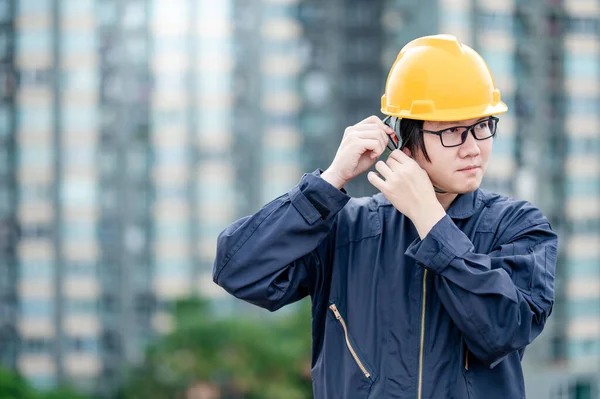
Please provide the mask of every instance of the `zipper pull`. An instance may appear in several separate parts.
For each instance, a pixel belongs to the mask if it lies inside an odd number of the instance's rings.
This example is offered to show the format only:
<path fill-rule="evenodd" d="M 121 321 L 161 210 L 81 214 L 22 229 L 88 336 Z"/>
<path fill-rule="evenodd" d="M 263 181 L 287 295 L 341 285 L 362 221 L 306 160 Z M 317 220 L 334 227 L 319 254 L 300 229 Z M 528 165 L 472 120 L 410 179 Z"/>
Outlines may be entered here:
<path fill-rule="evenodd" d="M 335 304 L 331 304 L 329 307 L 333 312 L 336 318 L 336 319 L 340 320 L 341 319 L 341 315 L 338 310 Z"/>
<path fill-rule="evenodd" d="M 465 369 L 468 370 L 469 370 L 469 350 L 467 346 L 465 356 Z"/>

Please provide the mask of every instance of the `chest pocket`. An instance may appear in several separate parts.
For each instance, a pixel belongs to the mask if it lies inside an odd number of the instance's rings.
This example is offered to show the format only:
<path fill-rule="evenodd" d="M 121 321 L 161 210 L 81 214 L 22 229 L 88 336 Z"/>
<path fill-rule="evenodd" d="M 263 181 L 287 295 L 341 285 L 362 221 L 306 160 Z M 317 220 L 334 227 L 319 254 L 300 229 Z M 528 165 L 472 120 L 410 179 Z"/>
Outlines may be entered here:
<path fill-rule="evenodd" d="M 343 219 L 344 223 L 338 225 L 336 234 L 337 240 L 336 246 L 343 246 L 353 242 L 357 242 L 370 237 L 375 237 L 381 234 L 382 229 L 380 220 L 376 209 L 370 209 L 370 207 L 361 207 L 359 208 L 348 212 Z"/>

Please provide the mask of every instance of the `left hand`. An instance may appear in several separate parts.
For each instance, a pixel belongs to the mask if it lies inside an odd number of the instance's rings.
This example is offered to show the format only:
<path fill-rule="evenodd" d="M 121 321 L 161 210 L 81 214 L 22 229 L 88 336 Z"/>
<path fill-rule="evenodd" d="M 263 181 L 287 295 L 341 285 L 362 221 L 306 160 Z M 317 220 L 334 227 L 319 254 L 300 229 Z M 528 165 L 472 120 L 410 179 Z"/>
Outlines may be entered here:
<path fill-rule="evenodd" d="M 386 162 L 378 161 L 375 166 L 381 177 L 374 172 L 369 172 L 368 177 L 369 182 L 383 193 L 396 209 L 408 217 L 416 226 L 420 236 L 424 238 L 435 224 L 445 215 L 445 211 L 437 199 L 432 183 L 426 171 L 420 167 L 418 163 L 400 150 L 394 150 Z"/>

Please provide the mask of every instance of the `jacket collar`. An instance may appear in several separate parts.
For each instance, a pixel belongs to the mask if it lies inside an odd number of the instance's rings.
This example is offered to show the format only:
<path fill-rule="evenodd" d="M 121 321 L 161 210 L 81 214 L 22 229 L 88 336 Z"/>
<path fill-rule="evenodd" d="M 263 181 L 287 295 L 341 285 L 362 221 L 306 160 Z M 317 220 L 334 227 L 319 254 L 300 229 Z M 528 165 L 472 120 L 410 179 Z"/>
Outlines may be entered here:
<path fill-rule="evenodd" d="M 482 194 L 480 189 L 476 189 L 475 191 L 457 196 L 457 197 L 446 212 L 452 219 L 465 219 L 470 217 L 474 215 L 483 205 Z"/>

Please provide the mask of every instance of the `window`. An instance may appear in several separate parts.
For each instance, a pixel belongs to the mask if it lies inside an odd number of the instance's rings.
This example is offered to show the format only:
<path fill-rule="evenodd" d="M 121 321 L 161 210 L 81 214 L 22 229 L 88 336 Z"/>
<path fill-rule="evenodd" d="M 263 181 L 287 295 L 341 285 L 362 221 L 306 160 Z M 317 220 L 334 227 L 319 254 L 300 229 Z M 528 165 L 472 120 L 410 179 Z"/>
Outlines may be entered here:
<path fill-rule="evenodd" d="M 359 28 L 365 26 L 370 26 L 374 21 L 378 20 L 378 14 L 379 8 L 375 7 L 368 3 L 363 3 L 357 2 L 353 3 L 346 7 L 345 12 L 345 22 L 347 26 Z"/>
<path fill-rule="evenodd" d="M 67 54 L 88 53 L 95 53 L 98 46 L 97 39 L 93 31 L 85 31 L 81 30 L 76 34 L 66 34 L 62 36 L 62 51 Z"/>
<path fill-rule="evenodd" d="M 93 181 L 84 179 L 83 178 L 77 179 L 64 179 L 61 192 L 61 199 L 65 206 L 78 205 L 87 205 L 95 203 L 97 192 L 96 187 Z"/>
<path fill-rule="evenodd" d="M 54 307 L 54 304 L 49 300 L 32 299 L 22 298 L 20 304 L 21 312 L 24 317 L 44 317 L 48 318 L 52 316 Z"/>
<path fill-rule="evenodd" d="M 485 51 L 480 52 L 482 56 L 486 61 L 490 68 L 494 74 L 510 75 L 513 70 L 513 59 L 510 53 L 505 52 L 489 50 Z"/>
<path fill-rule="evenodd" d="M 21 0 L 17 2 L 18 6 L 18 10 L 19 14 L 23 15 L 34 14 L 41 14 L 46 15 L 52 12 L 51 7 L 52 7 L 51 0 Z"/>
<path fill-rule="evenodd" d="M 97 267 L 96 263 L 90 262 L 76 262 L 72 261 L 66 263 L 66 273 L 72 276 L 95 276 L 97 272 Z"/>
<path fill-rule="evenodd" d="M 144 23 L 146 19 L 146 10 L 143 2 L 131 2 L 131 1 L 125 4 L 125 10 L 123 18 L 123 24 L 126 29 L 133 29 L 141 27 Z"/>
<path fill-rule="evenodd" d="M 496 29 L 500 30 L 509 31 L 513 30 L 513 19 L 512 15 L 493 12 L 482 12 L 477 16 L 476 21 L 479 29 L 484 31 Z"/>
<path fill-rule="evenodd" d="M 155 153 L 155 161 L 157 165 L 185 164 L 188 158 L 188 153 L 187 148 L 179 147 L 169 148 L 171 147 L 166 147 L 162 148 L 156 148 Z"/>
<path fill-rule="evenodd" d="M 17 154 L 18 154 L 20 166 L 23 168 L 27 168 L 32 166 L 45 167 L 50 167 L 52 162 L 52 153 L 51 149 L 47 146 L 34 147 L 32 144 L 28 146 L 23 146 L 19 148 Z"/>
<path fill-rule="evenodd" d="M 191 265 L 188 259 L 160 259 L 156 261 L 155 277 L 159 278 L 173 278 L 186 279 L 191 277 Z"/>
<path fill-rule="evenodd" d="M 600 61 L 594 56 L 588 56 L 581 54 L 576 55 L 567 53 L 565 57 L 565 75 L 570 76 L 574 76 L 580 78 L 585 77 L 598 76 L 600 73 Z"/>
<path fill-rule="evenodd" d="M 52 227 L 48 224 L 40 224 L 28 223 L 21 225 L 21 235 L 23 239 L 40 239 L 49 238 L 52 233 Z"/>
<path fill-rule="evenodd" d="M 12 130 L 13 126 L 12 125 L 12 121 L 11 114 L 13 111 L 11 106 L 7 104 L 0 103 L 0 138 L 9 136 L 14 133 Z"/>
<path fill-rule="evenodd" d="M 93 14 L 94 10 L 94 0 L 62 0 L 61 7 L 61 12 L 66 16 L 72 17 L 76 17 L 82 15 L 88 15 Z"/>
<path fill-rule="evenodd" d="M 64 161 L 65 165 L 74 166 L 86 166 L 95 164 L 95 149 L 89 146 L 82 146 L 76 147 L 64 147 L 61 155 Z"/>
<path fill-rule="evenodd" d="M 84 130 L 92 128 L 93 129 L 97 127 L 98 123 L 98 116 L 95 108 L 89 107 L 69 107 L 64 109 L 62 116 L 63 125 L 65 129 L 79 129 Z"/>
<path fill-rule="evenodd" d="M 17 124 L 24 130 L 34 130 L 48 129 L 51 125 L 52 121 L 51 116 L 51 110 L 49 107 L 27 105 L 19 108 L 17 112 Z"/>
<path fill-rule="evenodd" d="M 186 0 L 163 0 L 161 1 L 154 1 L 152 11 L 156 19 L 161 25 L 163 24 L 167 26 L 179 26 L 183 21 L 187 21 L 189 16 L 188 1 Z"/>
<path fill-rule="evenodd" d="M 65 90 L 82 91 L 95 91 L 99 83 L 98 80 L 98 76 L 93 69 L 75 69 L 73 70 L 65 71 L 62 73 L 61 80 L 62 85 Z"/>
<path fill-rule="evenodd" d="M 10 160 L 9 156 L 8 151 L 5 147 L 0 146 L 0 176 L 5 175 L 11 172 L 10 164 Z"/>
<path fill-rule="evenodd" d="M 30 204 L 44 202 L 51 200 L 52 190 L 50 184 L 38 183 L 36 184 L 22 184 L 20 188 L 20 198 L 22 202 L 26 204 Z"/>
<path fill-rule="evenodd" d="M 124 48 L 125 53 L 130 61 L 134 61 L 140 63 L 144 62 L 148 56 L 148 44 L 146 38 L 142 36 L 136 35 L 130 35 L 125 39 Z"/>
<path fill-rule="evenodd" d="M 97 338 L 93 337 L 71 337 L 68 341 L 68 349 L 75 352 L 91 353 L 94 354 L 99 352 L 99 343 Z"/>
<path fill-rule="evenodd" d="M 119 17 L 116 0 L 104 0 L 96 2 L 97 7 L 97 11 L 96 13 L 98 22 L 100 26 L 103 26 L 115 24 L 118 21 Z"/>
<path fill-rule="evenodd" d="M 11 42 L 13 37 L 11 32 L 4 30 L 0 30 L 0 59 L 5 59 L 9 56 L 12 49 L 11 48 Z M 1 16 L 1 11 L 0 14 Z"/>
<path fill-rule="evenodd" d="M 52 36 L 49 29 L 30 29 L 19 31 L 17 33 L 17 48 L 19 53 L 24 54 L 51 53 L 51 40 Z"/>
<path fill-rule="evenodd" d="M 39 354 L 46 353 L 52 350 L 53 341 L 48 338 L 25 338 L 22 343 L 24 352 L 28 354 Z"/>
<path fill-rule="evenodd" d="M 158 129 L 169 126 L 186 126 L 187 115 L 185 110 L 179 109 L 173 109 L 171 110 L 157 110 L 152 114 L 154 126 Z"/>
<path fill-rule="evenodd" d="M 597 18 L 583 17 L 575 17 L 567 16 L 564 20 L 564 28 L 566 33 L 574 33 L 596 35 L 599 33 L 599 26 L 600 22 Z"/>
<path fill-rule="evenodd" d="M 74 314 L 96 314 L 98 311 L 98 302 L 94 299 L 70 299 L 65 301 L 65 309 L 67 313 Z"/>
<path fill-rule="evenodd" d="M 71 222 L 62 224 L 62 236 L 66 239 L 72 241 L 94 241 L 96 237 L 96 233 L 95 224 L 91 223 L 79 222 Z"/>
<path fill-rule="evenodd" d="M 600 109 L 600 99 L 596 98 L 574 97 L 568 97 L 566 100 L 566 112 L 579 115 L 596 114 Z"/>
<path fill-rule="evenodd" d="M 567 143 L 567 150 L 569 154 L 580 155 L 588 154 L 591 155 L 595 155 L 600 153 L 600 140 L 594 137 L 569 137 Z"/>
<path fill-rule="evenodd" d="M 159 221 L 155 222 L 154 235 L 157 240 L 164 239 L 177 239 L 181 240 L 186 239 L 189 235 L 190 230 L 187 223 L 178 223 L 169 219 L 168 221 Z"/>
<path fill-rule="evenodd" d="M 28 260 L 26 261 L 22 261 L 20 265 L 20 277 L 24 280 L 47 279 L 52 279 L 54 272 L 53 264 L 49 261 L 45 260 Z"/>
<path fill-rule="evenodd" d="M 187 91 L 187 78 L 185 74 L 176 72 L 166 73 L 162 72 L 155 75 L 155 90 L 162 93 L 167 92 L 183 92 Z"/>
<path fill-rule="evenodd" d="M 8 21 L 11 15 L 12 10 L 11 7 L 11 2 L 8 0 L 0 0 L 0 23 L 2 23 Z"/>

